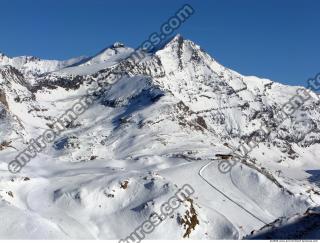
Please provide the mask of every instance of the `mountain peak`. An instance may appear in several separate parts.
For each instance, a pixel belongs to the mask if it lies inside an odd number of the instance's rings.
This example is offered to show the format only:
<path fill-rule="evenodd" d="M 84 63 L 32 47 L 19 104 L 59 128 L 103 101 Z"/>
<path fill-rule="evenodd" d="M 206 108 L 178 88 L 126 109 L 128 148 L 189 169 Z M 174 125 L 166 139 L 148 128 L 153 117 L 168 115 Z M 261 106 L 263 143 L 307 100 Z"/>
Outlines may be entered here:
<path fill-rule="evenodd" d="M 116 53 L 122 49 L 123 48 L 129 48 L 127 47 L 121 42 L 118 41 L 116 42 L 111 45 L 110 45 L 103 49 L 99 52 L 96 55 L 96 56 L 99 55 L 106 53 L 110 53 L 110 52 L 114 53 L 114 52 Z"/>
<path fill-rule="evenodd" d="M 1 52 L 0 53 L 0 61 L 4 59 L 10 58 L 8 56 Z"/>
<path fill-rule="evenodd" d="M 178 33 L 178 34 L 173 37 L 172 40 L 173 41 L 178 41 L 179 42 L 184 40 L 183 36 L 182 35 Z"/>
<path fill-rule="evenodd" d="M 113 44 L 103 49 L 95 55 L 89 58 L 84 62 L 80 65 L 86 65 L 86 66 L 94 64 L 106 64 L 106 62 L 113 63 L 114 63 L 122 59 L 127 57 L 133 50 L 132 48 L 126 47 L 122 42 L 118 42 L 118 41 Z"/>
<path fill-rule="evenodd" d="M 180 43 L 180 44 L 184 42 L 184 40 L 185 40 L 181 34 L 178 34 L 176 35 L 167 41 L 167 43 L 165 43 L 164 47 L 165 45 L 165 47 L 173 44 Z"/>
<path fill-rule="evenodd" d="M 121 42 L 116 42 L 110 47 L 115 48 L 121 48 L 126 46 Z"/>

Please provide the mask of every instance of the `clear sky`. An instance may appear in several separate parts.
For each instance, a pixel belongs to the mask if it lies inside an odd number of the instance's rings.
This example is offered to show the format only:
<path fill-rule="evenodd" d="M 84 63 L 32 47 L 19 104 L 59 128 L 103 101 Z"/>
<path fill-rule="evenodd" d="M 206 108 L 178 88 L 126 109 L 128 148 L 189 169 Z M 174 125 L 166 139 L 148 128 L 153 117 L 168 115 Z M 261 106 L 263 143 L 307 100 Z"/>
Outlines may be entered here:
<path fill-rule="evenodd" d="M 304 86 L 307 79 L 315 76 L 320 70 L 320 0 L 233 0 L 183 0 L 143 0 L 139 1 L 117 0 L 0 0 L 1 7 L 0 20 L 1 27 L 0 42 L 0 51 L 10 56 L 25 55 L 33 55 L 41 58 L 56 59 L 64 59 L 81 55 L 92 55 L 116 41 L 120 41 L 129 46 L 136 47 L 152 33 L 158 31 L 162 23 L 175 13 L 184 3 L 188 3 L 195 9 L 195 13 L 177 32 L 197 43 L 213 57 L 222 64 L 243 74 L 260 76 L 284 83 Z"/>

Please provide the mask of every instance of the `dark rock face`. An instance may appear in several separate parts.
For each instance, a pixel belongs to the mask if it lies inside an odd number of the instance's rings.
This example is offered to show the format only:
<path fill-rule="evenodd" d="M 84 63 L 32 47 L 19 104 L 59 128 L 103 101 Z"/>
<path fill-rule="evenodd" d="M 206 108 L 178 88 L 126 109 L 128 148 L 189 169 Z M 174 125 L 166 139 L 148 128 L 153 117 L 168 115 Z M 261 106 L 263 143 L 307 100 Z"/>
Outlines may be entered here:
<path fill-rule="evenodd" d="M 0 101 L 7 109 L 8 107 L 8 105 L 5 94 L 3 90 L 0 90 Z"/>
<path fill-rule="evenodd" d="M 299 239 L 299 240 L 303 239 L 308 240 L 315 239 L 319 239 L 320 235 L 320 214 L 318 210 L 309 209 L 302 215 L 297 215 L 294 217 L 288 219 L 284 217 L 280 218 L 273 222 L 265 226 L 260 230 L 256 232 L 252 232 L 252 235 L 246 237 L 246 239 L 261 240 L 290 240 Z"/>

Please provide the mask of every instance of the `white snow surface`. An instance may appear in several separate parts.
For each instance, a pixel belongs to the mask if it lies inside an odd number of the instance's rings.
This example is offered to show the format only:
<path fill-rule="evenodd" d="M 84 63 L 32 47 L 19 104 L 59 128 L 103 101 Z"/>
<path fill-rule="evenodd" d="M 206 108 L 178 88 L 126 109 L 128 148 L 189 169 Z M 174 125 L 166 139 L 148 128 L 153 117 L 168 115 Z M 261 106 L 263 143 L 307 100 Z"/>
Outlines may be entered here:
<path fill-rule="evenodd" d="M 0 58 L 0 239 L 124 239 L 154 213 L 185 184 L 191 185 L 195 191 L 190 200 L 182 202 L 181 206 L 151 233 L 146 235 L 146 239 L 241 239 L 281 217 L 291 217 L 304 212 L 310 207 L 318 207 L 320 191 L 318 186 L 320 149 L 320 113 L 318 96 L 314 93 L 301 109 L 273 128 L 269 137 L 263 138 L 241 163 L 235 165 L 230 173 L 224 174 L 219 171 L 219 162 L 226 161 L 217 154 L 231 155 L 240 142 L 249 141 L 252 134 L 259 129 L 260 124 L 272 125 L 272 118 L 300 87 L 290 87 L 265 79 L 249 76 L 244 76 L 221 65 L 193 42 L 178 35 L 156 53 L 149 54 L 147 59 L 133 67 L 125 59 L 133 52 L 132 48 L 116 43 L 90 58 L 78 58 L 66 61 L 49 61 L 31 57 L 9 58 L 3 54 Z M 8 164 L 17 154 L 28 146 L 28 141 L 41 135 L 59 117 L 80 99 L 86 96 L 86 90 L 100 84 L 106 91 L 51 144 L 34 158 L 16 175 L 8 171 Z M 122 65 L 123 77 L 111 85 L 107 78 L 110 71 Z M 192 212 L 197 222 L 187 235 L 187 229 L 181 220 Z M 306 129 L 306 122 L 313 126 L 306 136 L 302 136 Z"/>

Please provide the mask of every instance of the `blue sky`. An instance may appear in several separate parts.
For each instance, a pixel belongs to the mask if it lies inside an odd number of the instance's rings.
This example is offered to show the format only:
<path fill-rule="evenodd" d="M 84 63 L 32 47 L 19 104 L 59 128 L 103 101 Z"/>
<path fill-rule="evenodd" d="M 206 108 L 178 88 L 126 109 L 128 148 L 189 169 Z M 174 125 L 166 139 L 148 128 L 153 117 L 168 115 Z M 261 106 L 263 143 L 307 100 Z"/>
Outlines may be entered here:
<path fill-rule="evenodd" d="M 137 1 L 121 0 L 115 1 L 87 0 L 0 0 L 1 6 L 0 22 L 1 26 L 0 45 L 0 51 L 10 56 L 25 55 L 34 55 L 42 58 L 57 59 L 64 59 L 81 55 L 92 55 L 116 41 L 120 41 L 129 46 L 136 47 L 152 33 L 159 30 L 162 23 L 175 13 L 184 3 L 188 3 L 195 9 L 195 13 L 177 32 L 197 43 L 213 57 L 222 64 L 243 74 L 260 76 L 284 83 L 298 85 L 305 85 L 305 81 L 320 72 L 320 22 L 319 18 L 320 8 L 320 1 L 314 0 L 224 0 L 214 1 L 172 0 L 150 1 L 145 0 Z"/>

